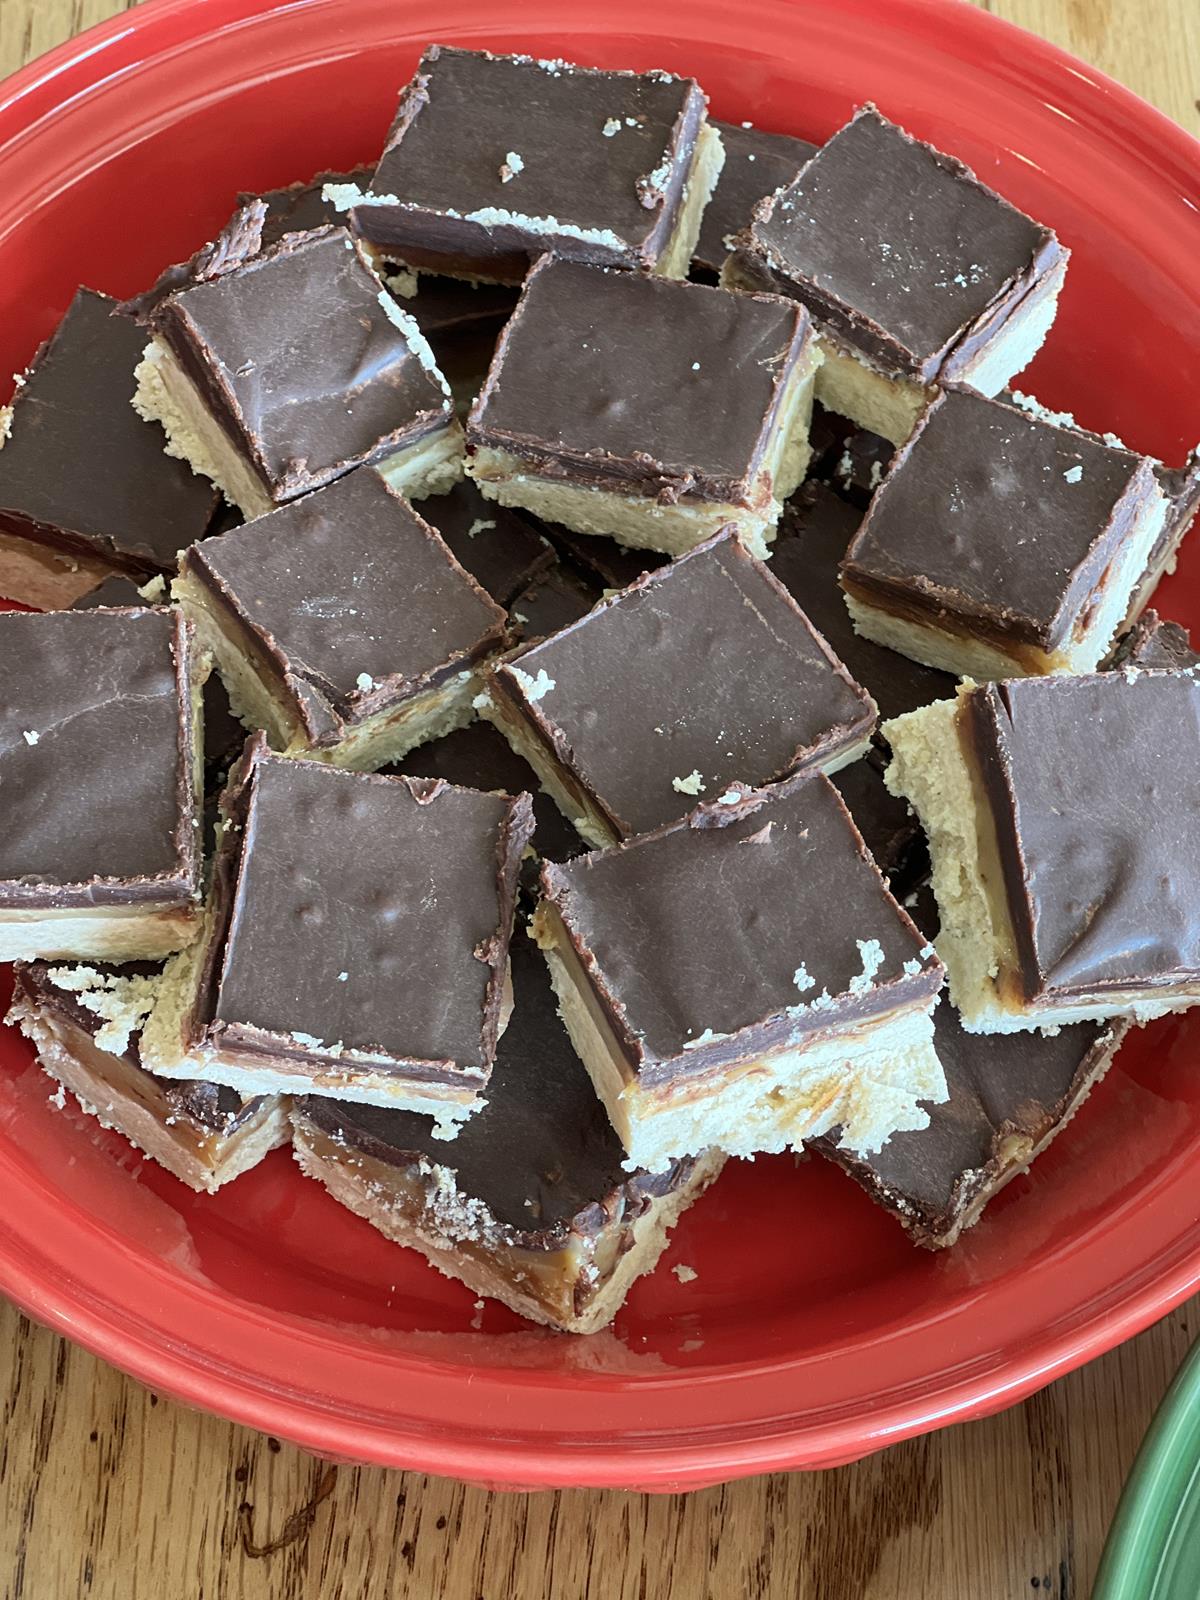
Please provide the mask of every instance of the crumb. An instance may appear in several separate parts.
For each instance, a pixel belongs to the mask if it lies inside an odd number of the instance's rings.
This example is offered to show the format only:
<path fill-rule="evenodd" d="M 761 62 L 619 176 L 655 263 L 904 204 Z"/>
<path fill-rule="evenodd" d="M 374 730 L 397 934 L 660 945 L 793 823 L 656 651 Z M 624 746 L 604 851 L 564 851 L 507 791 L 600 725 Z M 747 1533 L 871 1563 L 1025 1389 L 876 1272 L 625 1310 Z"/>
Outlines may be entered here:
<path fill-rule="evenodd" d="M 39 735 L 36 731 L 30 730 L 23 730 L 22 737 L 29 746 L 35 746 L 39 741 Z"/>
<path fill-rule="evenodd" d="M 536 677 L 532 677 L 517 666 L 513 666 L 511 670 L 521 686 L 529 703 L 536 703 L 556 687 L 556 682 L 543 668 L 539 668 Z"/>
<path fill-rule="evenodd" d="M 494 519 L 478 518 L 472 522 L 467 531 L 467 536 L 472 539 L 476 537 L 478 533 L 490 529 L 496 528 L 497 524 Z"/>
<path fill-rule="evenodd" d="M 1077 483 L 1082 480 L 1083 472 L 1082 465 L 1078 464 L 1064 472 L 1063 476 L 1066 481 L 1073 484 Z"/>
<path fill-rule="evenodd" d="M 695 769 L 685 777 L 673 777 L 671 781 L 673 789 L 680 793 L 695 796 L 699 795 L 706 788 L 700 772 Z"/>
<path fill-rule="evenodd" d="M 805 965 L 801 963 L 796 969 L 793 976 L 793 983 L 799 992 L 804 993 L 815 987 L 815 980 L 808 972 Z"/>
<path fill-rule="evenodd" d="M 510 181 L 523 170 L 525 164 L 523 159 L 517 152 L 509 151 L 499 169 L 499 175 L 502 182 L 506 183 Z"/>
<path fill-rule="evenodd" d="M 693 1039 L 684 1042 L 683 1047 L 685 1051 L 699 1048 L 712 1043 L 720 1042 L 731 1037 L 729 1034 L 718 1032 L 706 1027 L 701 1034 Z"/>
<path fill-rule="evenodd" d="M 699 1275 L 692 1267 L 682 1263 L 674 1266 L 671 1270 L 682 1285 L 695 1281 Z"/>
<path fill-rule="evenodd" d="M 337 981 L 342 982 L 348 981 L 349 975 L 347 971 L 342 971 L 337 974 Z"/>
<path fill-rule="evenodd" d="M 374 686 L 374 681 L 371 675 L 365 672 L 361 672 L 357 675 L 356 682 L 357 688 L 361 691 L 365 692 L 371 690 Z"/>
<path fill-rule="evenodd" d="M 621 124 L 620 119 L 613 117 L 609 117 L 603 125 L 602 133 L 606 137 L 613 137 L 620 130 Z"/>
<path fill-rule="evenodd" d="M 53 1105 L 60 1111 L 65 1110 L 66 1103 L 65 1094 L 65 1087 L 61 1082 L 56 1085 L 55 1093 L 49 1096 L 49 1102 Z"/>
<path fill-rule="evenodd" d="M 700 371 L 700 363 L 697 361 L 692 363 L 692 371 Z"/>

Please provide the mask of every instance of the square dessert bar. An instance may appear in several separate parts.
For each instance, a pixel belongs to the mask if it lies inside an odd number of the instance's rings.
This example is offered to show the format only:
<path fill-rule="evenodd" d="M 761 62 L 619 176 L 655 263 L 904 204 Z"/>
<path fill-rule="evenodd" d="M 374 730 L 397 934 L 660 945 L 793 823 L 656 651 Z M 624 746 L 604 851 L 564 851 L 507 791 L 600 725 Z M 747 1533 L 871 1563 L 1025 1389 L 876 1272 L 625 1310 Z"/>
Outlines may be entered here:
<path fill-rule="evenodd" d="M 819 359 L 806 313 L 792 301 L 591 268 L 546 257 L 530 271 L 520 303 L 501 337 L 489 376 L 468 417 L 469 472 L 487 495 L 586 534 L 611 534 L 627 545 L 679 554 L 733 522 L 757 554 L 764 554 L 784 499 L 800 483 L 807 465 L 813 374 Z"/>
<path fill-rule="evenodd" d="M 711 125 L 719 132 L 725 158 L 715 187 L 702 218 L 699 236 L 692 256 L 692 276 L 698 281 L 715 282 L 732 247 L 733 237 L 749 227 L 756 204 L 779 188 L 788 184 L 815 153 L 818 146 L 791 136 L 761 131 L 753 126 L 715 122 Z"/>
<path fill-rule="evenodd" d="M 20 1028 L 32 1043 L 43 1071 L 75 1096 L 83 1110 L 116 1131 L 194 1190 L 211 1193 L 254 1166 L 271 1150 L 290 1141 L 288 1102 L 278 1095 L 245 1099 L 227 1087 L 200 1081 L 172 1081 L 158 1078 L 142 1067 L 138 1047 L 140 1029 L 153 1004 L 158 969 L 140 964 L 118 968 L 60 967 L 41 961 L 15 967 L 12 1004 L 5 1021 Z"/>
<path fill-rule="evenodd" d="M 358 469 L 308 496 L 189 550 L 172 591 L 195 624 L 199 644 L 215 659 L 236 712 L 248 726 L 265 729 L 274 745 L 290 753 L 306 751 L 336 764 L 370 769 L 397 759 L 415 745 L 470 720 L 479 666 L 506 642 L 506 614 L 457 562 L 441 538 L 375 469 Z"/>
<path fill-rule="evenodd" d="M 521 281 L 531 260 L 544 253 L 600 264 L 686 277 L 702 214 L 722 162 L 720 138 L 706 122 L 706 98 L 694 81 L 664 73 L 597 70 L 523 55 L 496 55 L 430 45 L 402 99 L 367 193 L 351 185 L 335 196 L 349 210 L 356 229 L 383 258 L 424 272 L 509 283 Z"/>
<path fill-rule="evenodd" d="M 856 628 L 866 636 L 938 669 L 979 679 L 1094 670 L 1110 647 L 1164 524 L 1166 505 L 1150 460 L 967 389 L 947 388 L 933 403 L 897 455 L 844 559 L 841 579 Z"/>
<path fill-rule="evenodd" d="M 194 938 L 199 921 L 200 869 L 198 798 L 202 765 L 199 689 L 189 662 L 190 630 L 179 613 L 159 609 L 0 613 L 0 961 L 53 957 L 123 961 L 167 955 Z"/>
<path fill-rule="evenodd" d="M 1048 1034 L 982 1035 L 965 1032 L 953 1007 L 943 1001 L 934 1012 L 934 1044 L 946 1076 L 949 1099 L 931 1108 L 928 1128 L 894 1134 L 880 1150 L 865 1155 L 841 1149 L 833 1136 L 823 1136 L 814 1147 L 837 1163 L 904 1226 L 915 1243 L 933 1249 L 951 1246 L 980 1218 L 985 1207 L 1010 1180 L 1023 1173 L 1063 1129 L 1108 1068 L 1130 1025 L 1125 1021 L 1079 1023 Z M 913 917 L 927 934 L 936 935 L 937 919 L 932 893 L 926 888 L 919 896 Z"/>
<path fill-rule="evenodd" d="M 898 444 L 906 438 L 935 385 L 955 378 L 993 395 L 1030 362 L 1052 324 L 1069 254 L 1050 230 L 1020 212 L 983 183 L 961 162 L 912 137 L 868 104 L 823 146 L 788 187 L 763 200 L 725 270 L 729 283 L 791 295 L 810 307 L 826 358 L 817 378 L 817 398 L 831 409 Z"/>
<path fill-rule="evenodd" d="M 947 967 L 951 998 L 969 1032 L 1009 1032 L 1125 1015 L 1140 1021 L 1194 1004 L 1200 997 L 1200 871 L 1196 839 L 1196 798 L 1200 767 L 1200 681 L 1192 673 L 1130 668 L 1087 676 L 1023 679 L 961 690 L 957 699 L 914 712 L 884 725 L 894 753 L 886 781 L 914 804 L 928 837 L 941 929 L 937 947 Z"/>
<path fill-rule="evenodd" d="M 140 422 L 130 406 L 144 339 L 127 320 L 114 314 L 116 302 L 81 287 L 57 329 L 19 378 L 12 403 L 0 413 L 0 595 L 45 610 L 66 607 L 115 571 L 140 581 L 175 568 L 176 551 L 203 537 L 217 504 L 214 491 L 181 463 L 164 455 L 155 433 Z"/>
<path fill-rule="evenodd" d="M 527 935 L 516 934 L 512 943 L 513 1015 L 499 1045 L 485 1105 L 449 1143 L 439 1138 L 428 1116 L 313 1097 L 300 1100 L 294 1108 L 294 1151 L 301 1168 L 396 1243 L 419 1250 L 439 1270 L 534 1321 L 575 1333 L 593 1332 L 610 1322 L 636 1278 L 651 1270 L 667 1243 L 668 1229 L 719 1172 L 725 1158 L 717 1152 L 682 1158 L 658 1174 L 623 1171 L 624 1151 L 558 1016 L 546 966 Z"/>
<path fill-rule="evenodd" d="M 327 226 L 341 225 L 342 219 L 337 207 L 325 193 L 327 186 L 336 191 L 343 186 L 367 181 L 373 168 L 367 165 L 345 172 L 323 171 L 307 181 L 301 180 L 279 188 L 256 193 L 246 192 L 239 195 L 239 206 L 244 207 L 260 200 L 266 207 L 259 240 L 259 249 L 266 249 L 278 244 L 287 233 L 307 232 Z"/>
<path fill-rule="evenodd" d="M 444 494 L 421 500 L 420 516 L 437 530 L 457 561 L 499 605 L 508 607 L 515 597 L 554 563 L 555 550 L 533 522 L 522 513 L 484 498 L 474 483 L 465 479 Z"/>
<path fill-rule="evenodd" d="M 898 1129 L 926 1126 L 928 1115 L 918 1102 L 944 1099 L 946 1085 L 933 1048 L 931 1013 L 944 977 L 938 958 L 889 893 L 835 789 L 820 775 L 757 792 L 734 787 L 681 822 L 622 845 L 542 869 L 543 896 L 532 925 L 549 963 L 564 1020 L 633 1165 L 660 1171 L 674 1159 L 715 1147 L 742 1157 L 795 1145 L 839 1126 L 850 1149 L 874 1149 Z"/>
<path fill-rule="evenodd" d="M 411 495 L 441 493 L 461 475 L 462 438 L 448 389 L 420 329 L 386 290 L 344 228 L 329 228 L 295 235 L 214 275 L 155 300 L 144 314 L 151 338 L 138 369 L 134 406 L 145 419 L 162 423 L 169 451 L 212 480 L 247 518 L 259 516 L 363 463 L 376 463 L 396 487 Z"/>
<path fill-rule="evenodd" d="M 319 763 L 273 756 L 259 735 L 235 768 L 221 805 L 224 819 L 202 939 L 166 967 L 157 1004 L 141 1036 L 142 1062 L 163 1077 L 211 1080 L 248 1095 L 301 1091 L 425 1111 L 447 1125 L 476 1109 L 489 1076 L 506 1010 L 507 958 L 521 856 L 533 827 L 529 798 L 483 794 L 435 781 L 348 773 Z"/>
<path fill-rule="evenodd" d="M 492 718 L 538 774 L 544 786 L 588 841 L 603 846 L 665 824 L 721 793 L 734 780 L 756 786 L 796 773 L 836 770 L 866 750 L 875 721 L 875 707 L 769 570 L 729 531 L 598 605 L 581 620 L 497 667 L 487 678 L 485 714 Z"/>

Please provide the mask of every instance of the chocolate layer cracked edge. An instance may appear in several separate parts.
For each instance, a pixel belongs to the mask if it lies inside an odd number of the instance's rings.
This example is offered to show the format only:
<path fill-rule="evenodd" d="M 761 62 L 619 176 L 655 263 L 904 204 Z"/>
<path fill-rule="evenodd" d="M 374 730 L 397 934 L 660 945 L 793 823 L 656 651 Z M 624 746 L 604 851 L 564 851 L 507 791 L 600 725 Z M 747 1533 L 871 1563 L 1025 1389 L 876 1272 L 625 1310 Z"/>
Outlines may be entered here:
<path fill-rule="evenodd" d="M 40 961 L 15 966 L 12 1003 L 5 1021 L 20 1028 L 33 1045 L 40 1066 L 51 1078 L 74 1095 L 85 1112 L 122 1135 L 192 1189 L 210 1193 L 258 1163 L 272 1149 L 289 1141 L 288 1103 L 279 1096 L 244 1098 L 227 1088 L 200 1081 L 170 1081 L 157 1078 L 142 1066 L 138 1048 L 139 1030 L 152 1005 L 159 968 L 140 963 L 116 968 L 63 967 Z"/>

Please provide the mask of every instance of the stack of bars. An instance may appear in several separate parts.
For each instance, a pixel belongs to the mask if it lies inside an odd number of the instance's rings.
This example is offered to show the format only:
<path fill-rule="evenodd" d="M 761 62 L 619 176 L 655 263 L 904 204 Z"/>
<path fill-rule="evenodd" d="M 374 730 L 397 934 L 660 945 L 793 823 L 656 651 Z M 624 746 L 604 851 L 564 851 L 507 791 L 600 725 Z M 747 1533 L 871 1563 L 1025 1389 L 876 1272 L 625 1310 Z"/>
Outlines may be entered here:
<path fill-rule="evenodd" d="M 1007 388 L 1050 331 L 1069 256 L 1052 232 L 868 105 L 822 145 L 711 120 L 695 81 L 430 46 L 406 90 L 378 164 L 238 198 L 216 239 L 122 304 L 84 287 L 17 383 L 0 450 L 0 592 L 37 610 L 0 614 L 0 959 L 16 962 L 11 1013 L 49 1075 L 193 1189 L 212 1191 L 288 1142 L 302 1170 L 388 1237 L 527 1318 L 576 1333 L 601 1328 L 727 1159 L 807 1149 L 838 1163 L 923 1246 L 948 1246 L 1066 1124 L 1133 1025 L 1200 1000 L 1199 683 L 1186 634 L 1144 608 L 1200 501 L 1200 454 L 1171 468 Z"/>

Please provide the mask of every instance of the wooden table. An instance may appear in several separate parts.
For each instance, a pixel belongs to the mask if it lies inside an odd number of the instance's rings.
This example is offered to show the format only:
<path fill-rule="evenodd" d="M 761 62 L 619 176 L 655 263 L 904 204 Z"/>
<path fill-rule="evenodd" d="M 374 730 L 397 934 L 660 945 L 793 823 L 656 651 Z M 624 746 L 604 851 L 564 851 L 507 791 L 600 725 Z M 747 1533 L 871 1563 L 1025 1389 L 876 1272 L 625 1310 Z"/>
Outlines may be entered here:
<path fill-rule="evenodd" d="M 501 1496 L 414 1474 L 328 1466 L 285 1444 L 164 1401 L 0 1303 L 0 1594 L 4 1600 L 276 1600 L 301 1596 L 332 1600 L 616 1600 L 763 1600 L 786 1596 L 801 1600 L 998 1600 L 1011 1596 L 1085 1600 L 1125 1473 L 1155 1407 L 1200 1324 L 1200 1303 L 1193 1301 L 1130 1343 L 995 1419 L 946 1430 L 840 1471 L 773 1476 L 676 1498 L 582 1491 Z M 984 0 L 987 8 L 1040 32 L 1111 73 L 1200 134 L 1200 11 L 1193 0 Z M 0 0 L 0 72 L 6 72 L 122 6 L 109 0 Z"/>

